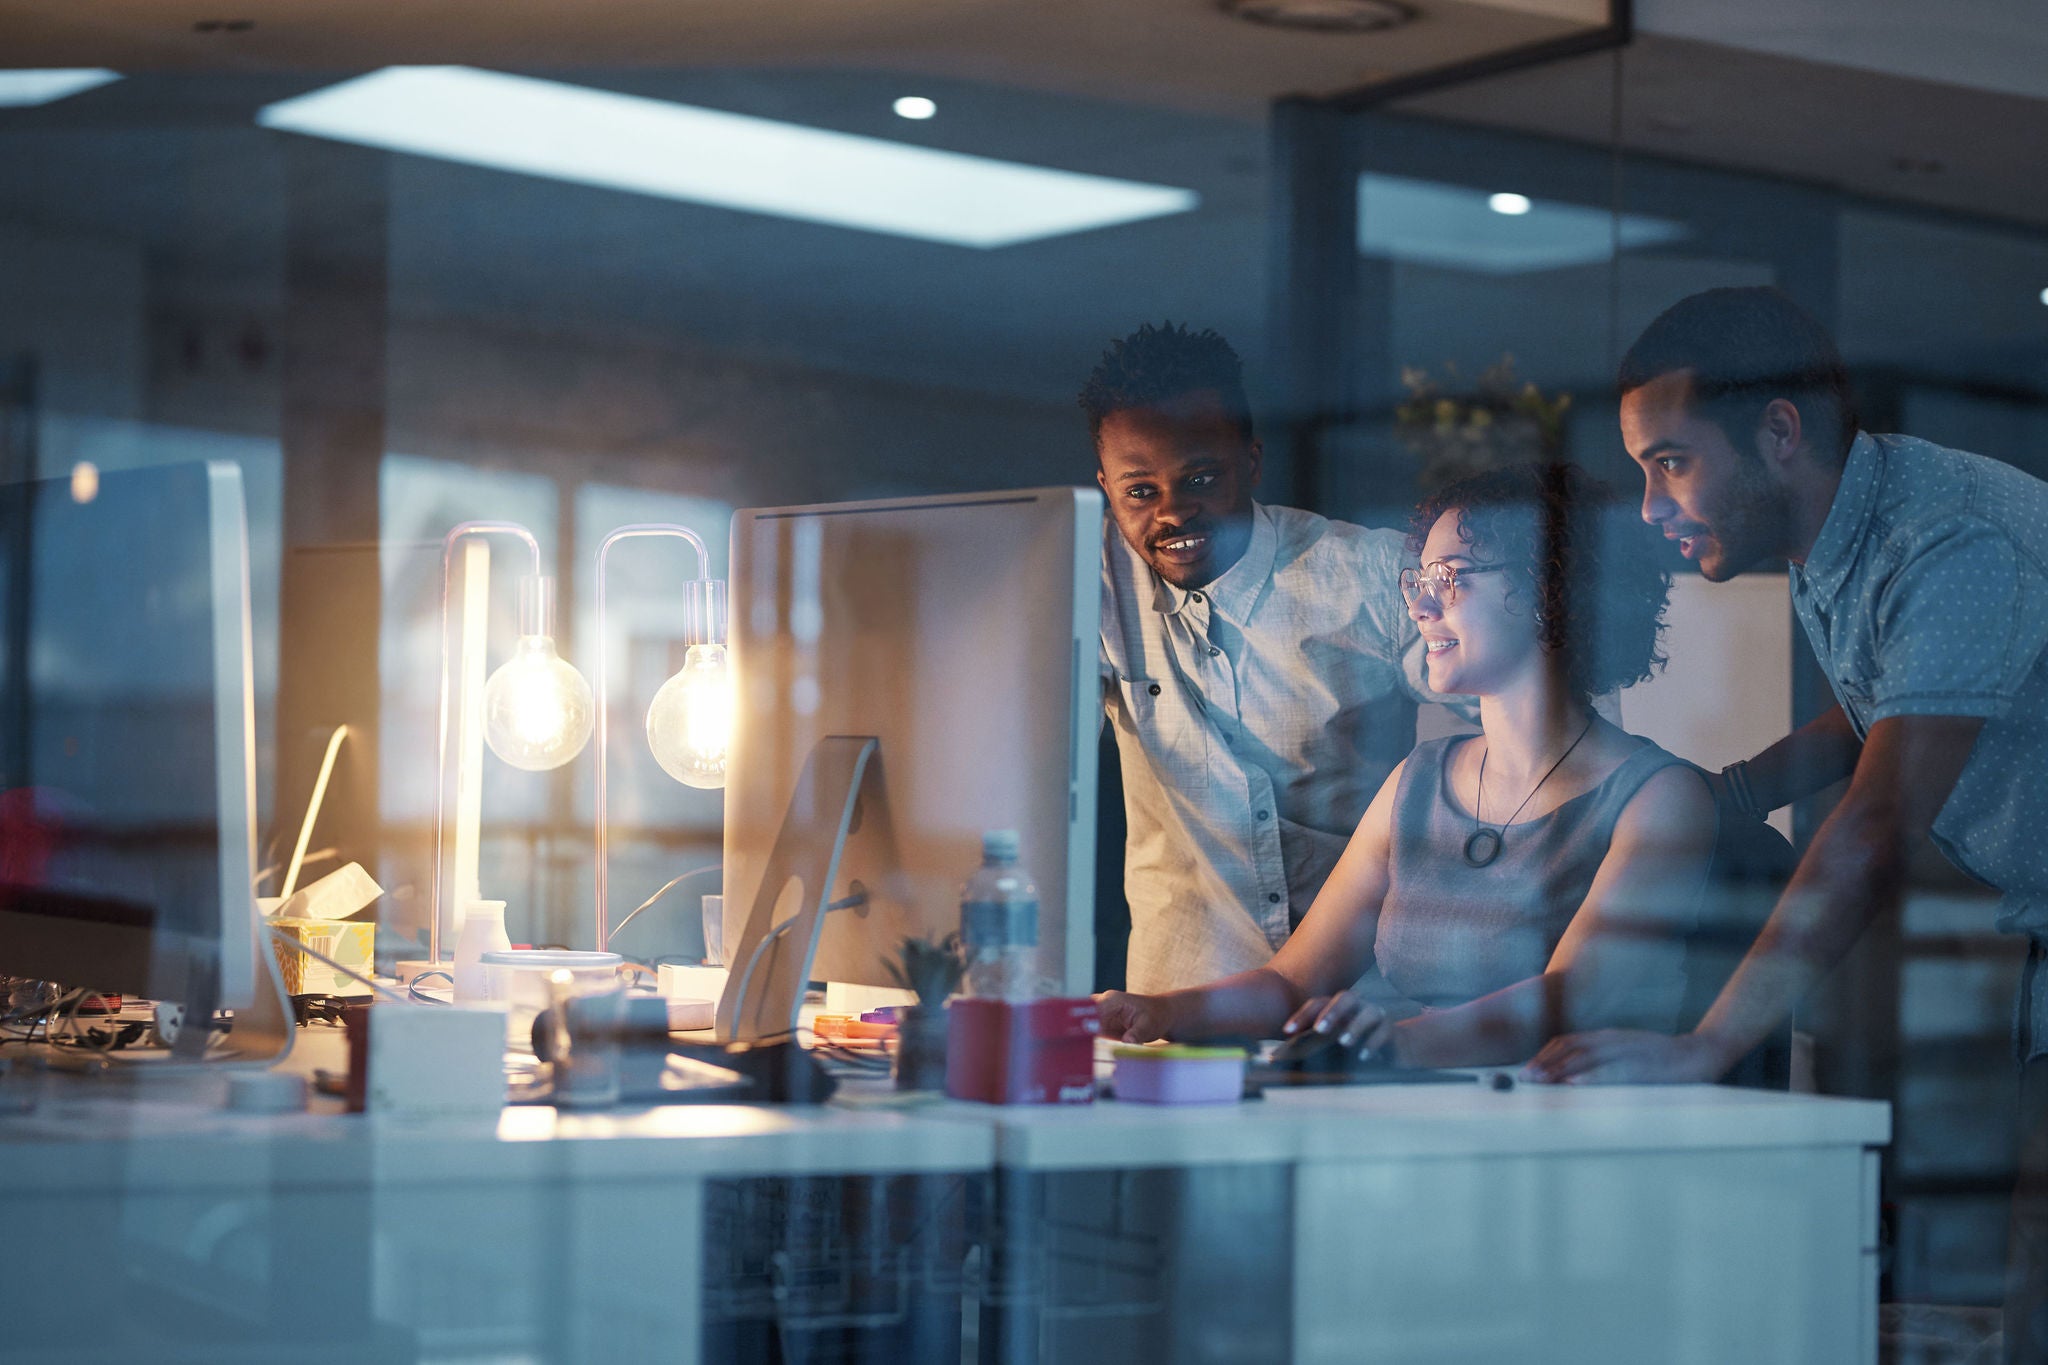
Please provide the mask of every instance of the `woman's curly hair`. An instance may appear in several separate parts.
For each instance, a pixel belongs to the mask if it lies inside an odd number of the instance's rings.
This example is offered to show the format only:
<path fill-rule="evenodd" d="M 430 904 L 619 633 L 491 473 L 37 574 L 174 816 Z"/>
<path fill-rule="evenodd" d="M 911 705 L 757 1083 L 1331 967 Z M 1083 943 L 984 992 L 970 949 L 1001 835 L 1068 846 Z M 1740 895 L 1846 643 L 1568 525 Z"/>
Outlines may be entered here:
<path fill-rule="evenodd" d="M 1506 467 L 1457 481 L 1432 494 L 1414 511 L 1408 541 L 1410 553 L 1419 556 L 1431 529 L 1446 512 L 1456 512 L 1459 531 L 1477 560 L 1508 564 L 1508 603 L 1525 597 L 1532 601 L 1540 646 L 1564 661 L 1567 683 L 1580 698 L 1589 698 L 1647 679 L 1667 662 L 1659 648 L 1671 577 L 1659 558 L 1651 532 L 1609 486 L 1571 463 L 1547 462 Z"/>

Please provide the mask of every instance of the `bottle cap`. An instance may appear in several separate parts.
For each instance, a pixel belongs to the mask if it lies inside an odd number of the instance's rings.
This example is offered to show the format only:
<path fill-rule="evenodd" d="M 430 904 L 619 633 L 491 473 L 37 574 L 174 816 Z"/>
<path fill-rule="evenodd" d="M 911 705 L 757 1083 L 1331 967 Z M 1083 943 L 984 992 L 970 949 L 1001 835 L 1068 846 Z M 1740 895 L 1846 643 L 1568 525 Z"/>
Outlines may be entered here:
<path fill-rule="evenodd" d="M 984 859 L 1016 860 L 1019 856 L 1020 840 L 1017 831 L 1007 829 L 986 831 L 981 839 Z"/>

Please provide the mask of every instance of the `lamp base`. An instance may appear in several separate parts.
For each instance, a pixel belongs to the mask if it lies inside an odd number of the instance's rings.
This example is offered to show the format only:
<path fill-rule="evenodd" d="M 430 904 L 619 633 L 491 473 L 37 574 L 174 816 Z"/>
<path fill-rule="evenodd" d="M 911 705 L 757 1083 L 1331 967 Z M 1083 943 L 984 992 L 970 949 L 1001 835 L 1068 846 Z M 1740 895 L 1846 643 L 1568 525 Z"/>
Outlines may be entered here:
<path fill-rule="evenodd" d="M 400 987 L 408 987 L 414 979 L 426 973 L 435 972 L 447 973 L 452 977 L 454 965 L 452 960 L 437 963 L 423 960 L 401 961 L 395 964 L 393 975 Z"/>

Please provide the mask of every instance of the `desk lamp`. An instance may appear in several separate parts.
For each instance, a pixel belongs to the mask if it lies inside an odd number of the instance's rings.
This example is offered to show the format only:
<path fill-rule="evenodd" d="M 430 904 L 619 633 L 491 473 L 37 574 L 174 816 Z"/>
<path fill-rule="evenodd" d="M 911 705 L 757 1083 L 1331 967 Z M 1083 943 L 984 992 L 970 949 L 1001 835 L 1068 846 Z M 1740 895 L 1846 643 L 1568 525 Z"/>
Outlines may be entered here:
<path fill-rule="evenodd" d="M 438 744 L 436 850 L 428 956 L 431 964 L 440 964 L 451 694 L 450 619 L 455 548 L 469 538 L 465 560 L 458 721 L 458 754 L 455 900 L 460 909 L 479 898 L 478 872 L 483 744 L 511 765 L 529 771 L 546 771 L 572 760 L 589 740 L 592 726 L 592 689 L 579 672 L 558 655 L 553 637 L 555 597 L 553 579 L 543 574 L 538 542 L 527 528 L 512 522 L 471 521 L 453 527 L 444 540 Z M 521 580 L 519 637 L 512 657 L 484 681 L 490 553 L 482 537 L 494 534 L 515 537 L 529 549 L 533 573 Z"/>
<path fill-rule="evenodd" d="M 726 582 L 711 577 L 708 552 L 702 539 L 687 527 L 663 522 L 622 526 L 605 537 L 597 553 L 597 629 L 600 649 L 597 667 L 597 799 L 595 893 L 597 949 L 606 950 L 608 937 L 608 799 L 607 795 L 608 651 L 606 640 L 606 595 L 608 555 L 616 543 L 631 538 L 668 537 L 685 540 L 695 548 L 700 576 L 684 584 L 686 654 L 683 666 L 658 689 L 645 718 L 648 743 L 659 766 L 679 782 L 701 789 L 723 789 L 732 720 L 731 682 L 726 646 Z"/>

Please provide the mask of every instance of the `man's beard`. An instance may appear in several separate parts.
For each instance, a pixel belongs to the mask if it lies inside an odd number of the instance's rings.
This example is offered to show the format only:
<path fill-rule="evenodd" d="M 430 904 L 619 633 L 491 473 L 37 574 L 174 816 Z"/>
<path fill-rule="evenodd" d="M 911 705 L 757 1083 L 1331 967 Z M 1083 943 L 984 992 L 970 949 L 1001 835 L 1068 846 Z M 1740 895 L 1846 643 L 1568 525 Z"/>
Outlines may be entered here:
<path fill-rule="evenodd" d="M 1782 493 L 1775 487 L 1757 459 L 1744 458 L 1740 461 L 1738 475 L 1708 525 L 1708 534 L 1718 552 L 1711 563 L 1702 557 L 1699 572 L 1711 582 L 1724 582 L 1768 559 L 1782 557 L 1792 513 Z"/>

